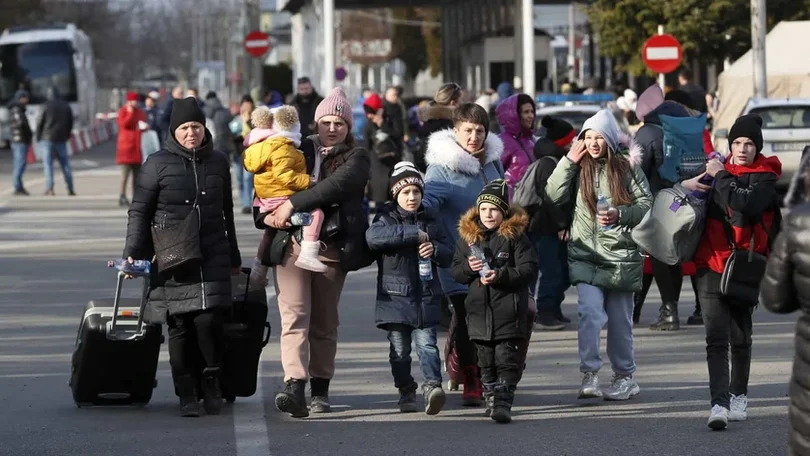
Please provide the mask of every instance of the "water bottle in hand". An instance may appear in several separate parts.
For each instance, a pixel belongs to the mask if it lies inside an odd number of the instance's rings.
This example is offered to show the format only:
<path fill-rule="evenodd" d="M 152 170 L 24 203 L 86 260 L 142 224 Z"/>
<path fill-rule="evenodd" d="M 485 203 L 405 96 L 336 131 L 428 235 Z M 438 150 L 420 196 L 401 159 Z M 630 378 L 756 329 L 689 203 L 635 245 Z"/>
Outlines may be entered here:
<path fill-rule="evenodd" d="M 126 259 L 116 259 L 107 261 L 107 267 L 116 269 L 125 273 L 136 276 L 149 274 L 151 269 L 151 262 L 147 260 L 135 260 L 131 263 Z"/>
<path fill-rule="evenodd" d="M 601 216 L 605 214 L 611 207 L 607 200 L 607 198 L 603 195 L 599 195 L 596 208 L 597 210 L 597 214 Z M 602 230 L 609 230 L 613 225 L 602 226 Z"/>
<path fill-rule="evenodd" d="M 432 261 L 428 258 L 423 258 L 419 256 L 418 265 L 419 273 L 421 281 L 430 282 L 433 278 L 432 265 Z"/>
<path fill-rule="evenodd" d="M 479 260 L 483 263 L 482 269 L 479 271 L 479 275 L 483 278 L 492 270 L 488 264 L 485 257 L 483 250 L 479 246 L 472 244 L 468 247 L 470 247 L 470 251 L 472 256 Z"/>
<path fill-rule="evenodd" d="M 295 212 L 291 217 L 290 221 L 291 225 L 296 226 L 309 226 L 312 222 L 312 215 L 308 212 Z"/>

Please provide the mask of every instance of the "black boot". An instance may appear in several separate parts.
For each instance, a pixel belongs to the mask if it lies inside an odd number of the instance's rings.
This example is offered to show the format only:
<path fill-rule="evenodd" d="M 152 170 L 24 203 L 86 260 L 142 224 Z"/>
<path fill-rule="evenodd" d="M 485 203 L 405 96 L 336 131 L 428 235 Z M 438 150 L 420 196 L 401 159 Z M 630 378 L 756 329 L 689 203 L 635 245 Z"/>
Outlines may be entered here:
<path fill-rule="evenodd" d="M 330 379 L 318 378 L 310 378 L 311 390 L 311 405 L 310 403 L 311 413 L 327 413 L 331 412 L 331 406 L 329 402 L 328 393 Z"/>
<path fill-rule="evenodd" d="M 483 395 L 485 403 L 486 408 L 484 414 L 485 417 L 491 417 L 492 412 L 494 407 L 494 388 L 495 384 L 484 384 L 483 387 L 484 390 Z"/>
<path fill-rule="evenodd" d="M 199 417 L 201 413 L 197 395 L 197 379 L 191 375 L 184 375 L 174 379 L 175 387 L 175 391 L 179 398 L 181 409 L 181 416 L 186 417 Z"/>
<path fill-rule="evenodd" d="M 650 330 L 671 331 L 676 331 L 680 329 L 677 302 L 666 302 L 661 305 L 659 319 L 650 326 Z"/>
<path fill-rule="evenodd" d="M 491 419 L 499 423 L 510 423 L 512 419 L 511 416 L 511 409 L 514 397 L 515 386 L 501 383 L 494 388 L 494 402 L 491 414 Z"/>
<path fill-rule="evenodd" d="M 216 367 L 217 368 L 204 368 L 202 377 L 203 385 L 203 406 L 206 413 L 212 415 L 216 415 L 220 413 L 222 408 L 223 402 L 220 384 L 220 368 Z"/>
<path fill-rule="evenodd" d="M 299 418 L 307 417 L 310 414 L 306 404 L 305 393 L 306 380 L 289 379 L 285 383 L 285 390 L 275 395 L 275 403 L 278 410 L 286 413 L 290 413 L 292 417 Z"/>
<path fill-rule="evenodd" d="M 695 308 L 694 313 L 688 317 L 687 321 L 687 325 L 703 326 L 704 322 L 703 321 L 701 308 L 699 304 Z"/>

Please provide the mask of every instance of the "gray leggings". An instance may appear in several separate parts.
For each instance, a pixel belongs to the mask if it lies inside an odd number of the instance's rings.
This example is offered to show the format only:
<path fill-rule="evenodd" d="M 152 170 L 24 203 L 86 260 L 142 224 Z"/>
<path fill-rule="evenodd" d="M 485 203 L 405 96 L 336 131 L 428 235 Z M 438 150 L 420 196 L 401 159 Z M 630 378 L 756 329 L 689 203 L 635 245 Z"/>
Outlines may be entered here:
<path fill-rule="evenodd" d="M 126 188 L 127 184 L 130 174 L 132 174 L 132 193 L 134 197 L 135 189 L 141 166 L 140 164 L 126 164 L 121 166 L 121 177 L 120 196 L 126 196 Z"/>

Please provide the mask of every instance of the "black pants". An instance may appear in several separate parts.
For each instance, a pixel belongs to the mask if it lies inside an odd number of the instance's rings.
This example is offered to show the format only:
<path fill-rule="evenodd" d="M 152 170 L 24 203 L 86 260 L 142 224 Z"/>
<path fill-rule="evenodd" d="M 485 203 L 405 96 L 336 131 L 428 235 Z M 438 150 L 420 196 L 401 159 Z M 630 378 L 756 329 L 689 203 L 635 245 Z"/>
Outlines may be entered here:
<path fill-rule="evenodd" d="M 500 383 L 515 386 L 520 380 L 522 373 L 522 361 L 520 351 L 520 344 L 524 341 L 520 339 L 507 339 L 509 340 L 491 341 L 475 341 L 478 355 L 478 363 L 481 373 L 481 380 L 484 385 L 489 385 Z"/>
<path fill-rule="evenodd" d="M 680 297 L 683 280 L 683 274 L 681 265 L 670 266 L 651 257 L 650 258 L 653 270 L 653 274 L 661 296 L 663 303 L 677 303 Z"/>
<path fill-rule="evenodd" d="M 748 304 L 735 302 L 719 294 L 721 275 L 708 269 L 702 269 L 697 272 L 698 284 L 706 333 L 706 347 L 712 405 L 720 405 L 728 408 L 730 403 L 730 394 L 738 395 L 747 394 L 750 370 L 752 337 L 752 308 Z M 731 373 L 729 377 L 729 345 L 731 349 Z"/>
<path fill-rule="evenodd" d="M 223 348 L 223 318 L 220 310 L 205 310 L 193 312 L 173 315 L 168 318 L 169 347 L 170 363 L 174 379 L 187 375 L 197 376 L 206 367 L 220 367 Z"/>
<path fill-rule="evenodd" d="M 457 294 L 449 297 L 453 308 L 455 323 L 455 327 L 453 333 L 453 343 L 458 357 L 459 363 L 462 368 L 476 365 L 476 349 L 474 344 L 470 341 L 466 319 L 466 312 L 464 302 L 466 298 L 467 294 Z"/>

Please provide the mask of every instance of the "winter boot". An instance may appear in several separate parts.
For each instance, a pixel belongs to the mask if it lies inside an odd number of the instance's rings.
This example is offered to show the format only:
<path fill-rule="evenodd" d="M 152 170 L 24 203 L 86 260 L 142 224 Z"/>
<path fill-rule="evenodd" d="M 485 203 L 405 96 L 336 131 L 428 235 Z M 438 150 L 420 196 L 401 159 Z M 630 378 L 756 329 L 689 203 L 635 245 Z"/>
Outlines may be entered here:
<path fill-rule="evenodd" d="M 484 415 L 486 417 L 491 417 L 491 414 L 494 407 L 494 389 L 496 384 L 492 383 L 483 384 L 483 395 L 486 408 Z"/>
<path fill-rule="evenodd" d="M 463 406 L 477 407 L 482 405 L 482 401 L 483 387 L 480 380 L 480 371 L 478 366 L 464 366 L 464 388 L 462 396 Z"/>
<path fill-rule="evenodd" d="M 494 387 L 494 402 L 490 418 L 499 423 L 510 423 L 512 419 L 511 416 L 511 409 L 514 397 L 515 386 L 502 383 Z"/>
<path fill-rule="evenodd" d="M 301 250 L 295 264 L 298 268 L 314 272 L 321 273 L 326 272 L 327 266 L 318 259 L 320 248 L 320 242 L 314 241 L 301 241 Z"/>
<path fill-rule="evenodd" d="M 666 302 L 661 305 L 659 319 L 650 326 L 650 330 L 667 331 L 676 331 L 680 329 L 677 302 Z"/>
<path fill-rule="evenodd" d="M 418 411 L 416 400 L 417 383 L 413 383 L 410 385 L 399 388 L 399 398 L 398 403 L 401 413 L 413 413 Z"/>
<path fill-rule="evenodd" d="M 701 326 L 704 324 L 702 316 L 702 311 L 699 303 L 695 308 L 694 313 L 688 317 L 687 321 L 687 325 L 697 326 Z"/>
<path fill-rule="evenodd" d="M 220 368 L 215 367 L 213 368 L 205 368 L 202 375 L 203 385 L 203 406 L 206 413 L 210 415 L 216 415 L 220 413 L 222 408 L 223 402 L 220 384 Z"/>
<path fill-rule="evenodd" d="M 425 413 L 428 415 L 435 415 L 439 413 L 443 407 L 446 401 L 446 395 L 442 387 L 440 381 L 436 383 L 428 383 L 423 386 L 423 393 L 425 404 Z"/>
<path fill-rule="evenodd" d="M 310 408 L 311 413 L 327 413 L 331 412 L 331 406 L 329 402 L 328 393 L 330 379 L 320 378 L 313 378 L 310 379 L 311 391 L 311 401 Z"/>
<path fill-rule="evenodd" d="M 179 398 L 181 409 L 181 417 L 199 417 L 201 413 L 197 395 L 197 379 L 191 375 L 183 375 L 175 379 L 175 391 Z"/>
<path fill-rule="evenodd" d="M 290 413 L 292 417 L 297 418 L 307 417 L 310 414 L 306 404 L 305 394 L 306 380 L 290 379 L 285 382 L 285 390 L 275 395 L 275 403 L 278 410 L 286 413 Z"/>

